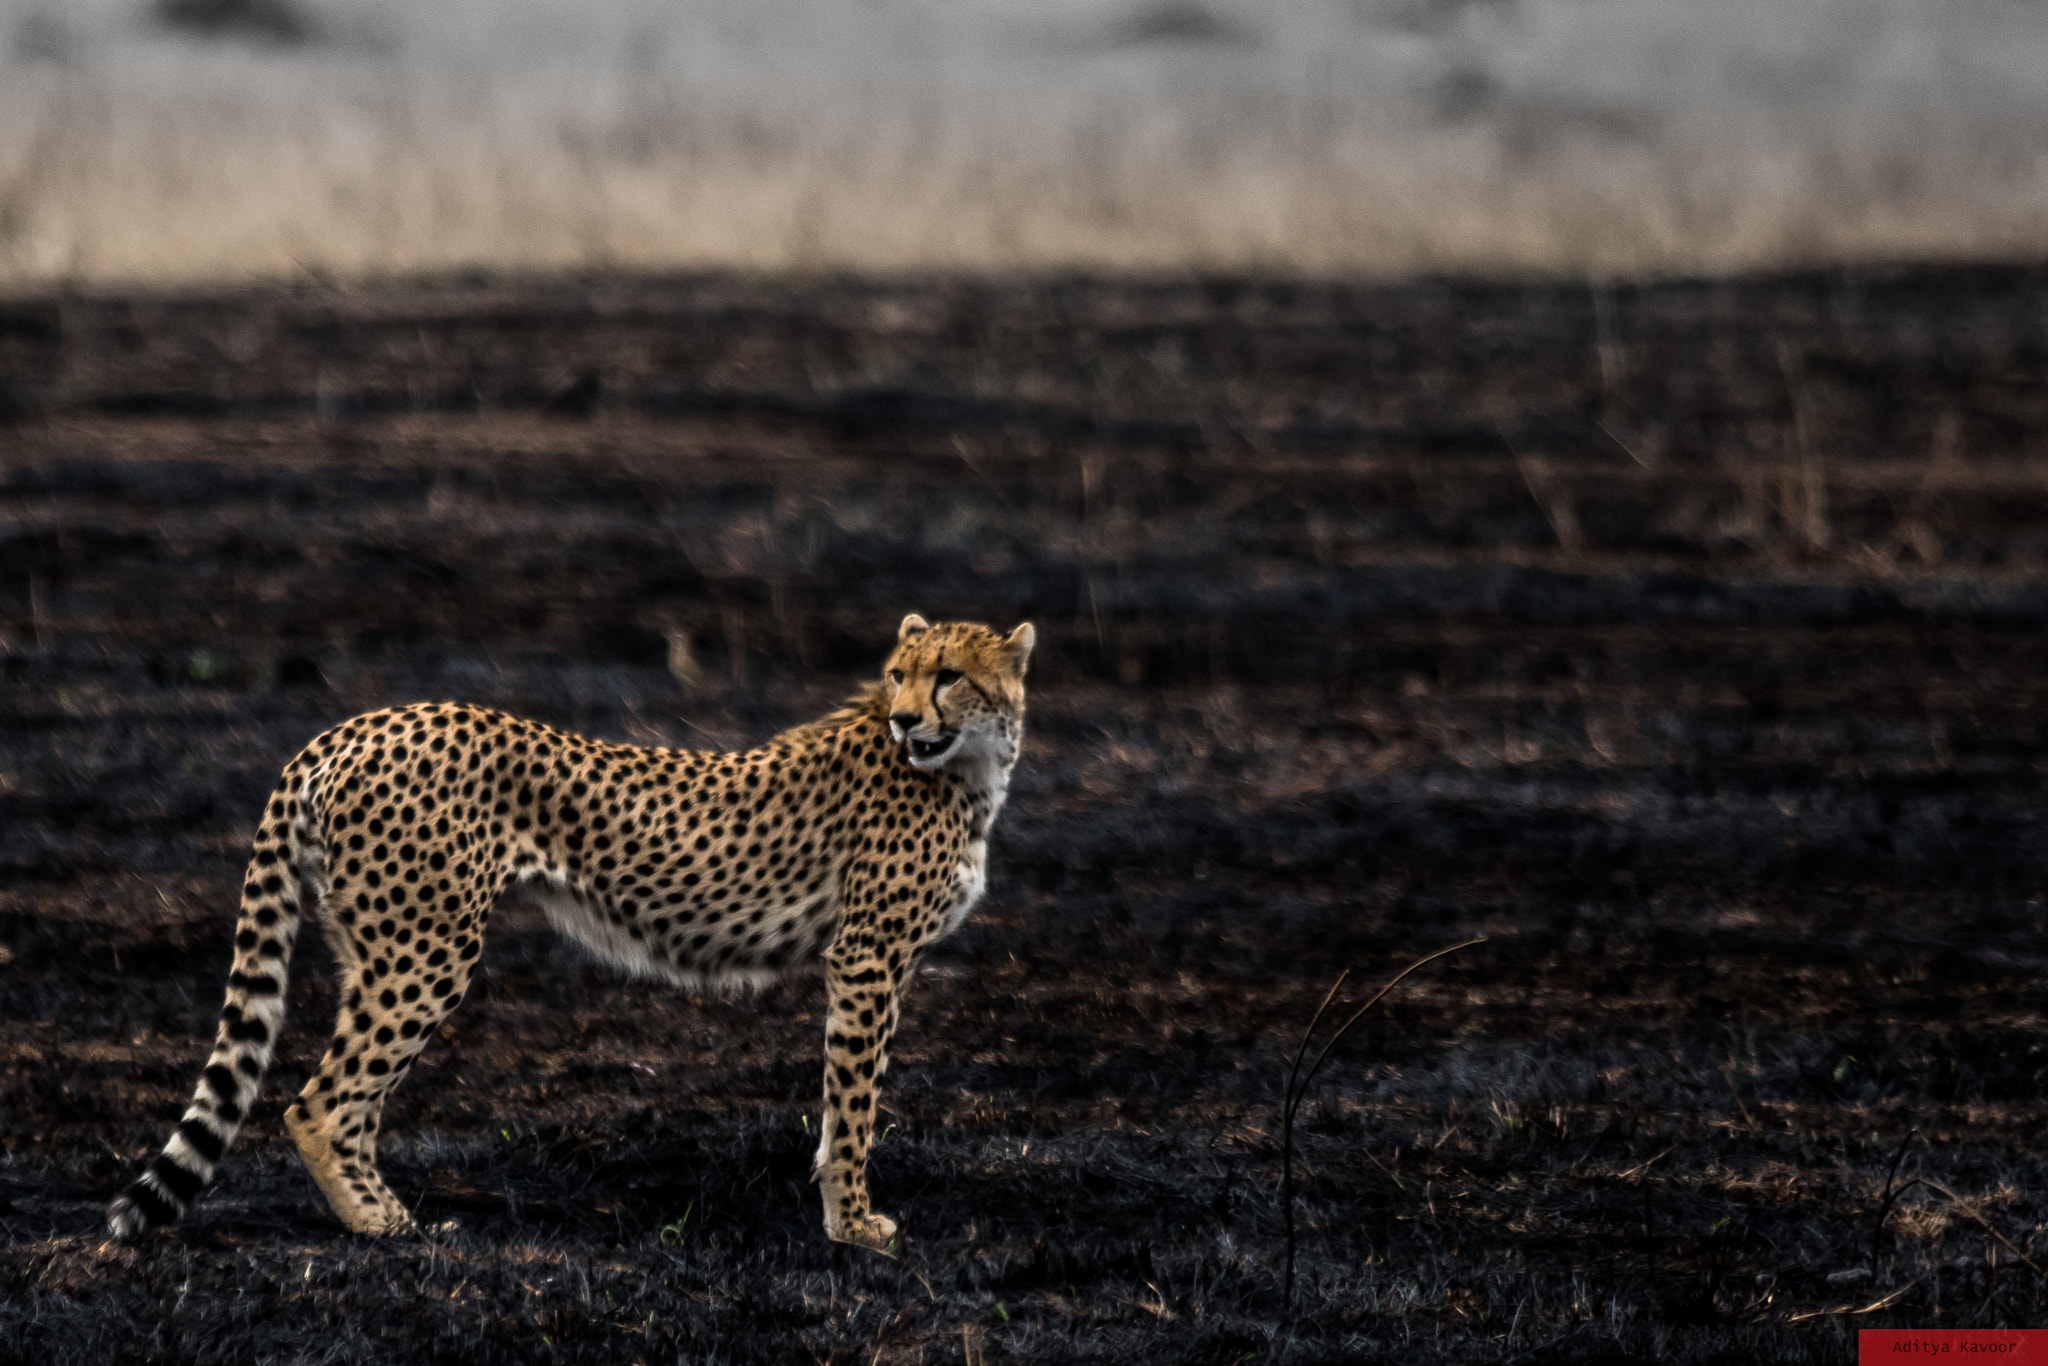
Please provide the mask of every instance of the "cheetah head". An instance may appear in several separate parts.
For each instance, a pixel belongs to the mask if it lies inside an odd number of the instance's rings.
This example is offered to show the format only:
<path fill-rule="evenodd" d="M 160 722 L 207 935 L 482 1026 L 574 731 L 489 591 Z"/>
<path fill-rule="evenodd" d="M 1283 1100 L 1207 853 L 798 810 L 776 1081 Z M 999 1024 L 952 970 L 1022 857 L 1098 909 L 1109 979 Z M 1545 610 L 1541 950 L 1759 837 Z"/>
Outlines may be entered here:
<path fill-rule="evenodd" d="M 905 745 L 909 763 L 921 770 L 934 770 L 960 759 L 975 759 L 1006 764 L 1015 758 L 1024 713 L 1024 674 L 1035 640 L 1034 626 L 1025 622 L 1004 637 L 977 623 L 931 623 L 914 613 L 901 622 L 897 646 L 886 663 L 884 676 L 891 738 Z"/>

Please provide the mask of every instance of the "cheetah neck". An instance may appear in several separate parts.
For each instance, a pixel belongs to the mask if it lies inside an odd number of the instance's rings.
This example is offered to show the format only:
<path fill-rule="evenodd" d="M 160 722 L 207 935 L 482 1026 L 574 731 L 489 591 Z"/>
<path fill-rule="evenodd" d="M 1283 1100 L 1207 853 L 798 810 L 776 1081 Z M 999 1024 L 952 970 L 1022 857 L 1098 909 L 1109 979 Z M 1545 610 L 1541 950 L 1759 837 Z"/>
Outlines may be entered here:
<path fill-rule="evenodd" d="M 974 826 L 979 837 L 984 840 L 1006 799 L 1008 782 L 1017 757 L 1017 749 L 1013 739 L 993 751 L 977 751 L 964 754 L 947 765 L 944 771 L 947 779 L 974 816 Z"/>

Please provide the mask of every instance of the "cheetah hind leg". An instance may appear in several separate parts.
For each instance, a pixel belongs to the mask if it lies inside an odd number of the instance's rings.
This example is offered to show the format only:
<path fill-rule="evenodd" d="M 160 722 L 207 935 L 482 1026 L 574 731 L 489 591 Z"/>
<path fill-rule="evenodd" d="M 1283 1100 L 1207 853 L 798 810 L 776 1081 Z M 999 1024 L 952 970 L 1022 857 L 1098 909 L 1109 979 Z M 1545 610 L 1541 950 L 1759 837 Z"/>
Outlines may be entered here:
<path fill-rule="evenodd" d="M 330 1045 L 321 1063 L 286 1114 L 286 1123 L 305 1163 L 337 1216 L 354 1231 L 373 1234 L 420 1234 L 422 1230 L 405 1204 L 386 1185 L 376 1165 L 376 1146 L 385 1100 L 419 1055 L 433 1031 L 463 996 L 469 974 L 466 964 L 452 973 L 451 989 L 439 997 L 422 993 L 419 1000 L 371 1015 L 350 1011 L 344 999 Z"/>
<path fill-rule="evenodd" d="M 324 1100 L 314 1093 L 317 1075 L 286 1114 L 287 1126 L 311 1175 L 337 1216 L 354 1232 L 373 1234 L 418 1234 L 419 1227 L 408 1209 L 383 1180 L 375 1162 L 375 1143 L 383 1096 L 368 1104 L 351 1100 L 338 1106 L 331 1114 L 323 1115 Z"/>

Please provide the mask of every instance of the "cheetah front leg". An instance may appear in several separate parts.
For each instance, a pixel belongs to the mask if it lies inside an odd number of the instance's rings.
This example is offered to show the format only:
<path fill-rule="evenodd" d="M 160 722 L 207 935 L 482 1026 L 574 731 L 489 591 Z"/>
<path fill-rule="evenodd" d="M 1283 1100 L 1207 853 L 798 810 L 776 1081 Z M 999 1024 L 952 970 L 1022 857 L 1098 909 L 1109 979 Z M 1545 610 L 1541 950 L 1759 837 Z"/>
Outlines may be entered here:
<path fill-rule="evenodd" d="M 820 1142 L 813 1174 L 822 1187 L 825 1231 L 832 1240 L 887 1251 L 898 1227 L 894 1220 L 871 1209 L 866 1172 L 873 1134 L 879 1081 L 887 1066 L 887 1047 L 898 1020 L 901 976 L 876 955 L 844 953 L 837 947 L 827 954 L 827 1022 L 824 1096 Z"/>

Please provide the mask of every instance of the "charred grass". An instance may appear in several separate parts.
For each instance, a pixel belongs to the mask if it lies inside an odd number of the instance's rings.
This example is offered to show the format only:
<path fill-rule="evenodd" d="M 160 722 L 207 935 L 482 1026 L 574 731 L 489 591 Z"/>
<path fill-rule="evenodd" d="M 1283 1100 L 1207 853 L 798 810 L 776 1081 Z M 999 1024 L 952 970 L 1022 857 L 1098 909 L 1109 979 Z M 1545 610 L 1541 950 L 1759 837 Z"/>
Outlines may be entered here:
<path fill-rule="evenodd" d="M 46 1361 L 1846 1360 L 1853 1326 L 2042 1323 L 2048 1150 L 2041 1013 L 2047 482 L 2041 448 L 2048 281 L 2029 271 L 1948 271 L 1584 289 L 691 280 L 454 281 L 192 297 L 13 299 L 0 324 L 0 1359 Z M 932 954 L 905 1016 L 873 1180 L 910 1235 L 897 1261 L 825 1244 L 807 1175 L 820 1017 L 814 985 L 707 999 L 614 978 L 553 941 L 531 907 L 503 907 L 476 987 L 389 1109 L 385 1167 L 444 1237 L 384 1244 L 341 1232 L 278 1127 L 332 1008 L 318 945 L 301 950 L 277 1076 L 213 1192 L 176 1232 L 127 1248 L 101 1238 L 102 1204 L 168 1131 L 211 1032 L 250 820 L 281 761 L 322 726 L 360 709 L 424 696 L 468 698 L 643 743 L 748 743 L 836 701 L 909 610 L 1040 624 L 1029 750 L 1003 819 L 987 908 Z M 1297 1125 L 1300 1282 L 1282 1309 L 1277 1101 L 1299 1029 L 1341 968 L 1366 985 L 1469 933 L 1489 940 L 1413 978 L 1338 1049 Z"/>

